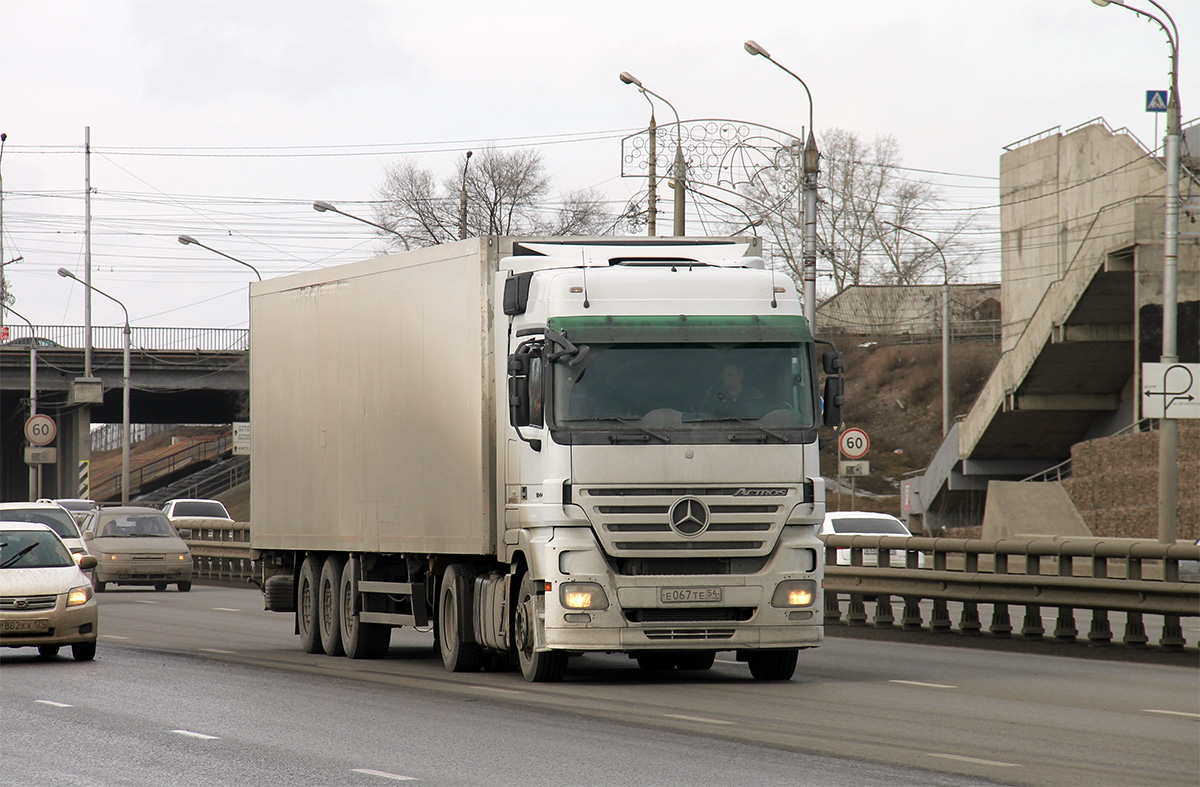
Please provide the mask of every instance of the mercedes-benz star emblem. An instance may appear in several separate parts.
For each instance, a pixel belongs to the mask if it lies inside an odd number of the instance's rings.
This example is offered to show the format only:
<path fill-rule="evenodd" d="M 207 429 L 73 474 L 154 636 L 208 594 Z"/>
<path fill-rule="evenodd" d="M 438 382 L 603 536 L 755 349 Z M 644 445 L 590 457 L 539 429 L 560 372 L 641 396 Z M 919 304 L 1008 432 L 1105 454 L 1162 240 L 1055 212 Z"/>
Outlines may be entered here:
<path fill-rule="evenodd" d="M 699 499 L 688 497 L 680 500 L 672 506 L 669 513 L 670 523 L 673 529 L 682 535 L 689 536 L 695 536 L 706 530 L 709 524 L 709 511 L 706 505 Z"/>

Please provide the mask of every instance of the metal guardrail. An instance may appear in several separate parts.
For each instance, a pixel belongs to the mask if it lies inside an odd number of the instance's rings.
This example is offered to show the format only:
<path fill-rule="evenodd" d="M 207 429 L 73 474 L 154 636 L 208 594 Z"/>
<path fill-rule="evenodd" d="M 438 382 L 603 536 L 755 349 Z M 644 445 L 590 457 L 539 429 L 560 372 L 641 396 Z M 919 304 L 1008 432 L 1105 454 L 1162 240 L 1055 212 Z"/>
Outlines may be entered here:
<path fill-rule="evenodd" d="M 249 540 L 250 524 L 243 522 L 220 528 L 191 528 L 190 538 L 185 539 L 192 553 L 194 564 L 194 578 L 214 580 L 247 581 L 252 575 L 251 553 Z"/>
<path fill-rule="evenodd" d="M 244 351 L 248 349 L 248 329 L 227 328 L 142 327 L 132 326 L 130 335 L 132 348 L 145 350 L 218 352 L 223 351 Z M 32 335 L 53 341 L 63 348 L 80 349 L 84 347 L 87 334 L 85 326 L 35 325 L 32 329 Z M 99 350 L 122 350 L 124 346 L 124 329 L 120 326 L 93 326 L 91 330 L 92 348 Z M 30 325 L 9 325 L 8 340 L 25 338 L 31 335 Z M 57 348 L 39 346 L 39 352 L 54 352 Z M 4 348 L 28 351 L 28 347 Z"/>
<path fill-rule="evenodd" d="M 1176 651 L 1186 646 L 1179 618 L 1200 616 L 1200 584 L 1179 581 L 1179 561 L 1200 561 L 1200 546 L 1184 543 L 1169 545 L 1141 540 L 1088 538 L 999 540 L 826 535 L 825 623 L 833 626 L 843 622 L 838 594 L 850 595 L 845 624 L 867 626 L 866 597 L 874 597 L 876 612 L 870 623 L 881 629 L 895 626 L 891 597 L 902 598 L 901 629 L 908 631 L 951 631 L 953 627 L 947 601 L 963 602 L 958 632 L 969 636 L 983 633 L 978 604 L 990 604 L 993 612 L 988 631 L 994 637 L 1010 637 L 1015 632 L 1009 614 L 1009 605 L 1025 606 L 1025 617 L 1018 633 L 1024 638 L 1042 638 L 1045 633 L 1040 611 L 1042 606 L 1059 608 L 1053 637 L 1058 641 L 1076 641 L 1079 635 L 1074 616 L 1076 610 L 1092 611 L 1092 622 L 1086 638 L 1090 645 L 1107 645 L 1114 639 L 1108 616 L 1113 610 L 1127 613 L 1122 642 L 1128 647 L 1148 644 L 1143 618 L 1146 613 L 1165 616 L 1159 647 Z M 227 528 L 193 529 L 187 542 L 193 553 L 197 578 L 242 581 L 253 576 L 248 523 L 237 523 Z M 836 566 L 837 548 L 850 548 L 852 566 Z M 924 625 L 920 601 L 932 599 L 933 611 L 928 630 Z M 890 549 L 905 551 L 905 567 L 890 566 Z M 864 550 L 876 550 L 879 566 L 862 566 Z M 919 565 L 921 553 L 927 555 L 924 568 Z M 1011 566 L 1013 557 L 1023 558 Z"/>
<path fill-rule="evenodd" d="M 227 432 L 216 437 L 206 436 L 190 438 L 166 449 L 158 455 L 137 466 L 130 468 L 129 490 L 131 495 L 139 493 L 148 483 L 198 462 L 214 460 L 232 449 L 232 432 Z M 92 495 L 95 500 L 110 500 L 120 496 L 123 482 L 120 466 L 112 471 L 99 477 L 93 482 Z"/>
<path fill-rule="evenodd" d="M 1086 637 L 1090 645 L 1107 644 L 1113 640 L 1108 612 L 1126 612 L 1126 624 L 1122 642 L 1128 646 L 1147 645 L 1143 614 L 1164 615 L 1160 647 L 1174 651 L 1186 646 L 1179 618 L 1200 616 L 1200 585 L 1180 581 L 1180 561 L 1200 561 L 1200 547 L 1194 544 L 1168 544 L 1132 539 L 1072 538 L 1038 538 L 989 541 L 976 539 L 908 538 L 901 536 L 826 535 L 826 624 L 842 623 L 838 594 L 849 594 L 846 625 L 867 626 L 866 597 L 874 597 L 876 612 L 870 623 L 883 629 L 895 625 L 891 597 L 902 598 L 901 628 L 925 631 L 919 602 L 932 600 L 931 631 L 949 631 L 953 628 L 947 601 L 963 603 L 958 629 L 961 634 L 979 634 L 983 631 L 978 604 L 991 604 L 993 613 L 988 632 L 996 637 L 1010 637 L 1014 631 L 1009 614 L 1009 605 L 1025 606 L 1025 616 L 1019 634 L 1030 639 L 1045 636 L 1040 607 L 1059 608 L 1053 636 L 1058 641 L 1075 641 L 1080 634 L 1075 624 L 1075 611 L 1092 611 L 1092 621 Z M 836 566 L 837 548 L 850 548 L 851 566 Z M 905 551 L 904 567 L 892 567 L 889 550 Z M 863 566 L 864 550 L 875 550 L 878 566 Z M 920 553 L 926 554 L 924 568 L 919 565 Z"/>

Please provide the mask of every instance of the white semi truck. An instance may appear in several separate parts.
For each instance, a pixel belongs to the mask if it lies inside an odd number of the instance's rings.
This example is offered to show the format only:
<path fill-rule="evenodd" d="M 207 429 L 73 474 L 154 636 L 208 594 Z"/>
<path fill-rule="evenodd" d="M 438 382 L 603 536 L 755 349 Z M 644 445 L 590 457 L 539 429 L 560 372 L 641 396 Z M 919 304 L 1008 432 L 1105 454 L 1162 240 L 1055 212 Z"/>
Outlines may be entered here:
<path fill-rule="evenodd" d="M 386 655 L 393 626 L 431 626 L 447 670 L 520 668 L 529 681 L 560 680 L 572 654 L 625 652 L 646 669 L 707 669 L 718 651 L 734 651 L 758 680 L 790 680 L 800 650 L 823 642 L 822 545 L 816 535 L 826 507 L 818 457 L 818 427 L 840 423 L 842 356 L 812 337 L 791 279 L 765 269 L 757 239 L 483 237 L 256 283 L 251 287 L 251 546 L 267 609 L 293 613 L 304 650 L 363 659 Z"/>

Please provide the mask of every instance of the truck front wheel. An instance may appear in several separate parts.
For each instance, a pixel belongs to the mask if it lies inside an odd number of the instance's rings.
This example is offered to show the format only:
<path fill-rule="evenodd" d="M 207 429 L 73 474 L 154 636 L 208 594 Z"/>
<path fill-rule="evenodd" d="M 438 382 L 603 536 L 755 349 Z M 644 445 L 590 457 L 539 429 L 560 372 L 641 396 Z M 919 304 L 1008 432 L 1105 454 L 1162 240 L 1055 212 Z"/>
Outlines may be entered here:
<path fill-rule="evenodd" d="M 307 653 L 319 653 L 323 651 L 318 631 L 318 582 L 321 566 L 316 556 L 310 555 L 303 560 L 296 588 L 296 610 L 297 626 L 302 648 Z"/>
<path fill-rule="evenodd" d="M 536 651 L 535 629 L 538 624 L 534 581 L 527 572 L 522 578 L 518 598 L 518 603 L 515 609 L 513 635 L 519 663 L 524 676 L 528 682 L 556 682 L 562 679 L 566 670 L 568 653 L 560 651 Z"/>
<path fill-rule="evenodd" d="M 797 664 L 798 656 L 798 649 L 782 649 L 780 650 L 765 650 L 753 651 L 747 654 L 747 661 L 751 674 L 756 680 L 765 681 L 786 681 L 792 678 Z"/>
<path fill-rule="evenodd" d="M 483 661 L 483 648 L 474 642 L 470 616 L 472 575 L 465 566 L 451 564 L 444 573 L 441 582 L 437 618 L 438 640 L 444 665 L 450 672 L 475 672 L 481 668 Z"/>

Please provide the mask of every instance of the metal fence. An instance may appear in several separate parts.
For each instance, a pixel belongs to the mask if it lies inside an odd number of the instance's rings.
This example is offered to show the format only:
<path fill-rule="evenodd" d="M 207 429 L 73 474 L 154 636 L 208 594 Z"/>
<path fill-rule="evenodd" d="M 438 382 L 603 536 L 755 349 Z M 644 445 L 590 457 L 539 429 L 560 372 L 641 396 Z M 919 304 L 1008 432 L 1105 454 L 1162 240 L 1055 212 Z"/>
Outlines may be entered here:
<path fill-rule="evenodd" d="M 204 436 L 188 438 L 131 468 L 129 482 L 130 495 L 137 494 L 149 483 L 202 461 L 214 461 L 232 449 L 232 431 L 218 436 Z M 124 480 L 121 473 L 121 468 L 117 467 L 95 479 L 92 484 L 92 497 L 97 500 L 110 500 L 120 496 Z"/>
<path fill-rule="evenodd" d="M 247 581 L 252 575 L 249 537 L 250 523 L 235 523 L 226 527 L 216 528 L 192 528 L 190 536 L 186 541 L 193 555 L 195 579 L 238 581 Z"/>
<path fill-rule="evenodd" d="M 243 351 L 248 349 L 248 329 L 216 328 L 131 327 L 131 346 L 136 349 L 166 351 Z M 47 339 L 63 348 L 80 349 L 85 347 L 86 329 L 82 326 L 34 325 L 31 332 L 29 325 L 8 325 L 8 342 L 32 336 Z M 123 350 L 125 340 L 123 326 L 93 326 L 91 330 L 92 348 L 100 350 Z M 57 348 L 39 346 L 39 352 L 52 352 Z"/>
<path fill-rule="evenodd" d="M 1030 638 L 1043 638 L 1042 606 L 1059 610 L 1053 635 L 1057 641 L 1075 641 L 1079 635 L 1074 616 L 1077 611 L 1092 613 L 1087 643 L 1097 645 L 1113 642 L 1109 612 L 1125 612 L 1126 623 L 1121 641 L 1128 646 L 1147 645 L 1143 615 L 1164 615 L 1160 647 L 1174 651 L 1186 646 L 1179 618 L 1200 616 L 1200 584 L 1180 581 L 1181 561 L 1191 572 L 1200 560 L 1200 547 L 1194 544 L 1163 544 L 1138 539 L 1054 538 L 991 541 L 967 539 L 826 535 L 826 624 L 843 623 L 839 594 L 849 595 L 845 624 L 886 628 L 896 625 L 892 597 L 901 599 L 902 610 L 899 625 L 906 630 L 925 630 L 919 602 L 931 599 L 933 608 L 928 631 L 951 631 L 954 626 L 949 613 L 948 601 L 962 602 L 957 632 L 968 635 L 983 633 L 979 604 L 991 605 L 992 617 L 986 631 L 997 638 L 1014 635 L 1009 605 L 1023 606 L 1025 614 L 1018 634 Z M 836 566 L 838 548 L 849 548 L 851 565 Z M 890 550 L 904 551 L 904 566 L 891 565 Z M 876 612 L 869 622 L 865 603 L 872 598 Z M 865 556 L 873 557 L 878 565 L 863 565 Z"/>

